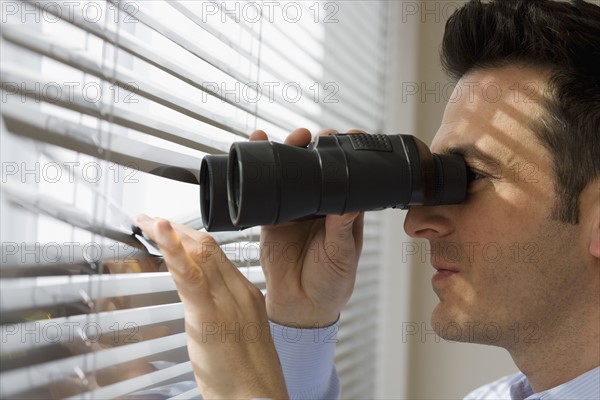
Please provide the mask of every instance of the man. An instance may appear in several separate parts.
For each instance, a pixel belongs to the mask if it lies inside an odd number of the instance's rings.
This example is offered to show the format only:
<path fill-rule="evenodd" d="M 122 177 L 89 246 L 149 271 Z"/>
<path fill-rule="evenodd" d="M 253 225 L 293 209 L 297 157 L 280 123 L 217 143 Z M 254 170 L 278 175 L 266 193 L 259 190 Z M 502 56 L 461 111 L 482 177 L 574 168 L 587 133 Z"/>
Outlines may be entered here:
<path fill-rule="evenodd" d="M 409 235 L 430 240 L 433 266 L 437 271 L 431 283 L 440 300 L 432 315 L 433 326 L 447 339 L 497 345 L 507 349 L 522 373 L 502 379 L 473 392 L 466 398 L 489 399 L 600 399 L 600 132 L 600 7 L 580 1 L 571 2 L 500 0 L 488 3 L 473 0 L 450 17 L 443 42 L 442 59 L 447 72 L 459 80 L 432 145 L 432 152 L 462 154 L 474 176 L 463 204 L 410 208 L 404 226 Z M 261 257 L 269 289 L 266 300 L 219 251 L 209 236 L 165 221 L 141 217 L 138 224 L 160 245 L 184 303 L 190 355 L 198 383 L 205 398 L 243 398 L 260 397 L 331 398 L 340 395 L 333 362 L 333 344 L 313 339 L 333 332 L 341 308 L 351 296 L 362 239 L 362 213 L 263 227 L 262 240 L 298 243 L 304 251 L 297 260 L 287 260 L 273 248 Z M 265 324 L 269 318 L 278 355 L 268 331 L 254 340 L 225 340 L 202 334 L 203 321 L 222 323 L 227 327 L 256 323 Z M 504 333 L 530 325 L 536 332 L 535 340 L 520 340 L 512 334 L 491 338 L 475 328 L 469 336 L 454 337 L 448 324 L 480 326 L 494 322 Z M 288 136 L 288 143 L 305 147 L 311 134 L 301 129 Z M 491 259 L 472 243 L 494 243 L 502 256 Z M 289 323 L 302 328 L 299 341 L 281 340 Z M 459 260 L 443 251 L 451 246 L 462 248 Z M 327 253 L 325 244 L 334 244 L 337 250 L 333 256 Z M 252 140 L 266 139 L 264 132 L 254 132 Z"/>

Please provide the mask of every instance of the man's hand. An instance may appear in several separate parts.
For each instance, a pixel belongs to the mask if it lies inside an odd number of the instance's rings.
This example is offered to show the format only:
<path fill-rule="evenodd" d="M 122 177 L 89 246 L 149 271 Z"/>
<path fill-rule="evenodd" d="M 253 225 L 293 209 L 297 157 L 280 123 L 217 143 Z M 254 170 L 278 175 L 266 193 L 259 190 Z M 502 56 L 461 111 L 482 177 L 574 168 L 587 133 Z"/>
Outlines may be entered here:
<path fill-rule="evenodd" d="M 231 263 L 211 236 L 179 224 L 175 224 L 163 219 L 154 219 L 140 214 L 135 220 L 138 225 L 159 247 L 176 284 L 184 309 L 185 327 L 188 338 L 188 350 L 197 383 L 204 398 L 225 398 L 230 399 L 253 398 L 267 398 L 280 399 L 288 397 L 280 362 L 271 338 L 264 297 L 259 289 L 246 279 L 236 267 Z"/>
<path fill-rule="evenodd" d="M 335 323 L 340 312 L 351 296 L 354 286 L 358 261 L 362 247 L 364 213 L 356 212 L 342 215 L 330 215 L 326 217 L 262 227 L 261 236 L 261 262 L 267 281 L 267 290 L 266 303 L 268 315 L 271 320 L 282 325 L 292 325 L 304 328 L 324 327 Z M 305 129 L 297 129 L 285 139 L 286 144 L 304 147 L 308 145 L 311 139 L 311 133 Z M 264 131 L 256 131 L 250 136 L 250 140 L 268 140 Z M 323 130 L 318 135 L 336 134 L 335 130 Z M 350 131 L 350 133 L 362 133 L 362 131 Z"/>

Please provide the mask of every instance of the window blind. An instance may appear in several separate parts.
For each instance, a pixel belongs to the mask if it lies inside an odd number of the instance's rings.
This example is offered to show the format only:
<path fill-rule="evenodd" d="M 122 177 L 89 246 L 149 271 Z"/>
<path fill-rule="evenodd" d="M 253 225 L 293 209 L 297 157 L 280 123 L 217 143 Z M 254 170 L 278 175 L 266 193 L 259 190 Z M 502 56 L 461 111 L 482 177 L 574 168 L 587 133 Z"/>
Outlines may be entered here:
<path fill-rule="evenodd" d="M 159 252 L 132 231 L 132 216 L 140 212 L 162 216 L 202 230 L 198 198 L 199 168 L 203 155 L 225 153 L 234 141 L 245 140 L 254 129 L 264 129 L 272 140 L 282 141 L 291 130 L 303 126 L 315 132 L 329 126 L 342 132 L 355 127 L 380 134 L 383 112 L 387 4 L 383 2 L 345 1 L 14 1 L 2 0 L 1 61 L 2 104 L 0 145 L 2 173 L 0 197 L 1 242 L 0 285 L 0 398 L 199 398 L 187 353 L 181 304 Z M 376 356 L 379 243 L 379 215 L 367 214 L 364 245 L 355 292 L 341 318 L 336 360 L 345 398 L 371 397 L 374 392 Z M 250 280 L 265 291 L 265 279 L 259 264 L 259 227 L 237 232 L 220 232 L 213 235 L 224 251 Z"/>

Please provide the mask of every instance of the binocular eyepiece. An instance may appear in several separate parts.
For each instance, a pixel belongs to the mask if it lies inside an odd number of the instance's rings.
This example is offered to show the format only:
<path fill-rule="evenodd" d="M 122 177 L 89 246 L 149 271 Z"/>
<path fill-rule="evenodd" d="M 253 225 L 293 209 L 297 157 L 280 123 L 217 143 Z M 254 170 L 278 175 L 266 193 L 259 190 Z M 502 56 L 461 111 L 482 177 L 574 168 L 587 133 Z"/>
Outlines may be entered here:
<path fill-rule="evenodd" d="M 318 137 L 306 148 L 265 141 L 234 142 L 228 155 L 211 155 L 203 157 L 200 176 L 200 203 L 203 222 L 207 231 L 239 230 L 258 225 L 270 225 L 312 216 L 384 209 L 389 207 L 405 209 L 412 205 L 436 205 L 460 203 L 464 200 L 468 182 L 466 164 L 461 156 L 450 154 L 432 154 L 426 144 L 410 135 L 337 134 Z"/>

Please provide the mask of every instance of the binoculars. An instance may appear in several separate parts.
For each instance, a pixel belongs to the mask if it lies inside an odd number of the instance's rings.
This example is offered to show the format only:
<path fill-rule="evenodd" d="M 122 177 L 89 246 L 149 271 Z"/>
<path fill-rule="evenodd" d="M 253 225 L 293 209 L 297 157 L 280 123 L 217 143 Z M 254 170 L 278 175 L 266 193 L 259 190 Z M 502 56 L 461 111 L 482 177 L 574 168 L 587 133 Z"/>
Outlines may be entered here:
<path fill-rule="evenodd" d="M 200 173 L 200 203 L 203 222 L 207 232 L 238 230 L 259 225 L 269 225 L 318 216 L 394 208 L 405 209 L 412 205 L 439 205 L 460 203 L 465 199 L 468 182 L 468 170 L 462 157 L 454 154 L 432 154 L 426 144 L 411 135 L 337 134 L 318 137 L 306 148 L 267 141 L 234 142 L 227 155 L 208 155 L 203 158 Z"/>

